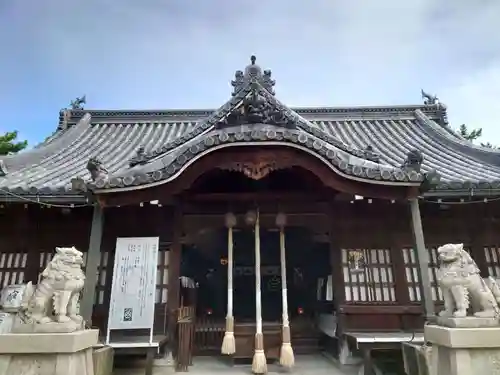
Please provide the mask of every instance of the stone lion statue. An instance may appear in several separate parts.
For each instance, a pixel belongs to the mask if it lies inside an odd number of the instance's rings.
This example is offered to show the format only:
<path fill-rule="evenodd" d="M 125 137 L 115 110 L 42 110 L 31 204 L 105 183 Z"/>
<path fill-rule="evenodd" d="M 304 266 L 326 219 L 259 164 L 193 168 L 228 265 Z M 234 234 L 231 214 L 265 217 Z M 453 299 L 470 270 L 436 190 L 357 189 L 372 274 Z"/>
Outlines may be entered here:
<path fill-rule="evenodd" d="M 79 301 L 80 293 L 84 286 L 85 276 L 82 270 L 83 260 L 83 254 L 74 247 L 57 247 L 53 258 L 39 277 L 39 283 L 35 286 L 28 282 L 21 306 L 21 310 L 18 315 L 18 322 L 21 326 L 26 325 L 38 326 L 37 330 L 45 332 L 50 331 L 49 325 L 58 332 L 74 331 L 82 328 L 83 319 L 79 314 Z M 40 327 L 47 324 L 46 330 Z"/>
<path fill-rule="evenodd" d="M 438 314 L 442 317 L 455 317 L 459 318 L 466 317 L 468 308 L 472 307 L 474 317 L 482 318 L 498 318 L 500 314 L 499 301 L 500 303 L 500 290 L 497 283 L 493 278 L 489 277 L 486 281 L 481 278 L 479 269 L 477 265 L 470 255 L 465 251 L 462 244 L 446 244 L 438 248 L 438 257 L 440 261 L 440 266 L 437 272 L 437 277 L 438 283 L 442 291 L 444 300 L 444 310 Z"/>

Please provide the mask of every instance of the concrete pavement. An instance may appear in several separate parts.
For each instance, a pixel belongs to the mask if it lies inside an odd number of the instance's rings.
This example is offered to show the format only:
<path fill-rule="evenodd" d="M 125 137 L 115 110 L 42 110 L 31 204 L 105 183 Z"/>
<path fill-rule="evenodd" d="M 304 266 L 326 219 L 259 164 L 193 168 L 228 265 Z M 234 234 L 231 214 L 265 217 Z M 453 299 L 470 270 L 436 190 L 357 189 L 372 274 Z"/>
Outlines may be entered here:
<path fill-rule="evenodd" d="M 306 375 L 357 375 L 357 368 L 349 367 L 341 368 L 341 366 L 320 354 L 316 355 L 301 355 L 296 357 L 296 367 L 291 371 L 287 371 L 275 364 L 268 365 L 268 374 L 272 375 L 277 374 Z M 221 359 L 214 357 L 198 357 L 194 359 L 194 364 L 189 370 L 190 375 L 251 375 L 251 365 L 244 365 L 230 366 Z M 113 375 L 144 375 L 144 369 L 140 368 L 132 369 L 116 369 Z M 154 367 L 154 375 L 168 375 L 176 373 L 171 366 L 169 367 Z"/>

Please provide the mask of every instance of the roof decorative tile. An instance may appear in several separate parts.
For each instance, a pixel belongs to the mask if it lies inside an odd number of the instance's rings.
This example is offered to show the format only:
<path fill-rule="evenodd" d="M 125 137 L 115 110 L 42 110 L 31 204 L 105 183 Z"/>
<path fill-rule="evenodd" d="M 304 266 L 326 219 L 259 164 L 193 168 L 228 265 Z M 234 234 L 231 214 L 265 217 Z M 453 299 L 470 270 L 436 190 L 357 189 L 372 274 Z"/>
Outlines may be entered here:
<path fill-rule="evenodd" d="M 244 72 L 238 69 L 235 73 L 235 79 L 231 83 L 234 89 L 232 95 L 235 96 L 238 92 L 254 82 L 258 81 L 263 88 L 273 95 L 275 94 L 273 88 L 275 85 L 275 81 L 271 77 L 271 70 L 263 70 L 256 63 L 256 58 L 253 54 L 250 59 L 251 63 L 246 67 Z"/>

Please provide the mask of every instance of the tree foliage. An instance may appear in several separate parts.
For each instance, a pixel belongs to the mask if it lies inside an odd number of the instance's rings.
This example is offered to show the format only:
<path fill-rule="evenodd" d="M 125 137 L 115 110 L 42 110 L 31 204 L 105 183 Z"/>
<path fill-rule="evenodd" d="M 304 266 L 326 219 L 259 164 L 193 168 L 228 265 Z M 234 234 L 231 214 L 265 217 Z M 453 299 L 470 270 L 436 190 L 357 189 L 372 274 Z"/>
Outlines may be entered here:
<path fill-rule="evenodd" d="M 20 151 L 26 148 L 28 144 L 26 140 L 24 141 L 17 141 L 18 133 L 16 130 L 11 132 L 7 132 L 2 135 L 0 133 L 0 155 L 5 155 L 18 153 Z"/>
<path fill-rule="evenodd" d="M 482 136 L 482 128 L 480 128 L 469 130 L 469 129 L 465 124 L 461 124 L 458 130 L 459 135 L 471 142 L 475 141 L 477 139 Z"/>
<path fill-rule="evenodd" d="M 495 149 L 499 149 L 499 147 L 494 145 L 489 142 L 485 142 L 487 143 L 480 143 L 481 146 L 487 148 Z"/>
<path fill-rule="evenodd" d="M 465 124 L 461 124 L 459 128 L 457 132 L 457 133 L 465 139 L 471 142 L 473 142 L 482 136 L 482 128 L 478 128 L 470 130 L 469 129 Z M 496 149 L 500 149 L 500 147 L 494 145 L 489 142 L 485 142 L 487 143 L 480 143 L 481 146 L 487 148 Z"/>

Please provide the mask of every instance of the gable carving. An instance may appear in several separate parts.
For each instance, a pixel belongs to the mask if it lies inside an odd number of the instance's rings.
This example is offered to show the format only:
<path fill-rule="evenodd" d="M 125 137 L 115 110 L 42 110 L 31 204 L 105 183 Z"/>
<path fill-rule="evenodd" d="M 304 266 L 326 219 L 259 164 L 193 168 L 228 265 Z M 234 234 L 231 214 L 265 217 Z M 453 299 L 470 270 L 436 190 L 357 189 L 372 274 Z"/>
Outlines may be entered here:
<path fill-rule="evenodd" d="M 259 89 L 253 89 L 243 100 L 241 104 L 234 109 L 220 121 L 216 124 L 216 128 L 221 129 L 227 127 L 252 124 L 262 124 L 273 125 L 291 128 L 295 128 L 295 122 L 287 116 L 285 115 L 284 111 L 279 109 L 276 104 L 261 94 Z"/>

